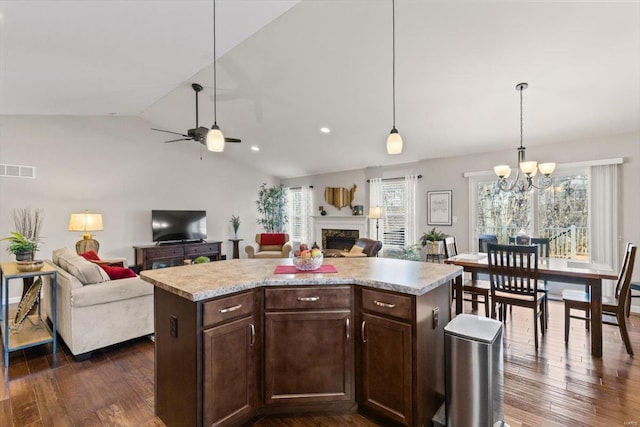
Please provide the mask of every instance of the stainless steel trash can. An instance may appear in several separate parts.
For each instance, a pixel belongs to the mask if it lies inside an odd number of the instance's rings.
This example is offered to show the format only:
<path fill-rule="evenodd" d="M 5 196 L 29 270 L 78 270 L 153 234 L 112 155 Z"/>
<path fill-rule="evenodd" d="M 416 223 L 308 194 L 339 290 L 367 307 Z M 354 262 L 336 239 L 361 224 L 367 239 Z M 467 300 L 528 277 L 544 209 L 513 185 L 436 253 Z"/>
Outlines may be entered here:
<path fill-rule="evenodd" d="M 503 364 L 502 323 L 493 319 L 465 314 L 460 314 L 445 326 L 445 403 L 446 425 L 452 427 L 481 427 L 506 425 L 503 422 Z"/>

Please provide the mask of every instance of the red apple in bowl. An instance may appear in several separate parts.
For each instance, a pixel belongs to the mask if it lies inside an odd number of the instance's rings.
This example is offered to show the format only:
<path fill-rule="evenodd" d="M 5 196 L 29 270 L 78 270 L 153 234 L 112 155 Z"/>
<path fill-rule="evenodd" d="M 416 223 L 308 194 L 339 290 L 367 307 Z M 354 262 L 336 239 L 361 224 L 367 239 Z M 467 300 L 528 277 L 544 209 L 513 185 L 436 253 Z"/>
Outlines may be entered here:
<path fill-rule="evenodd" d="M 308 251 L 309 249 L 307 244 L 303 243 L 301 243 L 299 249 L 301 251 Z"/>

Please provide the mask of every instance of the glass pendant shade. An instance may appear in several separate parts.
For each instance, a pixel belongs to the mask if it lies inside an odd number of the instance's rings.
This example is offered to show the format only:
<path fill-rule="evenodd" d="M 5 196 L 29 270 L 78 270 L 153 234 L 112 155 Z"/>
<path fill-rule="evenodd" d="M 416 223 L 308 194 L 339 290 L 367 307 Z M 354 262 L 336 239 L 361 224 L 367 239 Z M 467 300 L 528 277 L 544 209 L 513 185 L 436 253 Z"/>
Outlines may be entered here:
<path fill-rule="evenodd" d="M 214 152 L 223 152 L 225 147 L 225 139 L 223 134 L 219 128 L 215 123 L 207 134 L 206 139 L 206 145 L 208 150 Z"/>
<path fill-rule="evenodd" d="M 387 140 L 386 146 L 388 154 L 401 154 L 403 147 L 403 142 L 402 138 L 398 132 L 397 129 L 393 128 Z"/>
<path fill-rule="evenodd" d="M 499 165 L 494 167 L 494 173 L 500 178 L 507 178 L 510 176 L 511 170 L 510 166 L 506 165 Z"/>
<path fill-rule="evenodd" d="M 554 172 L 556 165 L 555 163 L 542 163 L 538 165 L 538 166 L 540 173 L 546 176 L 550 175 Z"/>
<path fill-rule="evenodd" d="M 537 169 L 537 162 L 535 161 L 524 161 L 526 162 L 521 162 L 519 166 L 520 166 L 521 171 L 526 175 L 531 177 L 536 175 Z"/>

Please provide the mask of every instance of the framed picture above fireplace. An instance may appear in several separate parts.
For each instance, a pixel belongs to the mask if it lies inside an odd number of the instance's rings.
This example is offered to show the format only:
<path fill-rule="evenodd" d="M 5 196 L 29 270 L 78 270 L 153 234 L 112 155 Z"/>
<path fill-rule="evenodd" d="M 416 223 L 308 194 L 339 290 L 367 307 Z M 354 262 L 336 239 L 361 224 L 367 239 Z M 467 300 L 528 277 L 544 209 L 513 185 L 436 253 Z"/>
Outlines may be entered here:
<path fill-rule="evenodd" d="M 427 191 L 427 225 L 452 225 L 452 211 L 451 206 L 452 194 L 452 190 L 443 190 L 439 191 Z"/>

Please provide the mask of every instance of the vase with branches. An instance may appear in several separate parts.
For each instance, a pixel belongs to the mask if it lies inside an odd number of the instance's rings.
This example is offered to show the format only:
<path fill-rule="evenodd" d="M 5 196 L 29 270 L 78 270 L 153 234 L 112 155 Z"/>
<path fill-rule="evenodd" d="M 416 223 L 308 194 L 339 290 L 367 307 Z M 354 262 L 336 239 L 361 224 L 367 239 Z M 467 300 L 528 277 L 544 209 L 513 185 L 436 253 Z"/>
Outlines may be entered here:
<path fill-rule="evenodd" d="M 239 216 L 232 214 L 230 222 L 231 222 L 233 228 L 234 234 L 234 239 L 237 239 L 238 235 L 238 231 L 240 224 L 240 220 Z"/>
<path fill-rule="evenodd" d="M 16 208 L 13 213 L 15 231 L 10 233 L 10 236 L 4 238 L 1 240 L 10 242 L 7 250 L 15 255 L 17 260 L 33 260 L 38 249 L 38 245 L 41 241 L 41 237 L 40 233 L 43 219 L 43 213 L 41 209 L 21 208 Z"/>
<path fill-rule="evenodd" d="M 285 187 L 281 184 L 276 186 L 268 187 L 266 183 L 262 183 L 258 195 L 258 199 L 256 203 L 258 214 L 257 223 L 261 225 L 267 233 L 277 233 L 284 232 L 285 225 L 288 220 L 286 212 L 287 195 Z"/>

